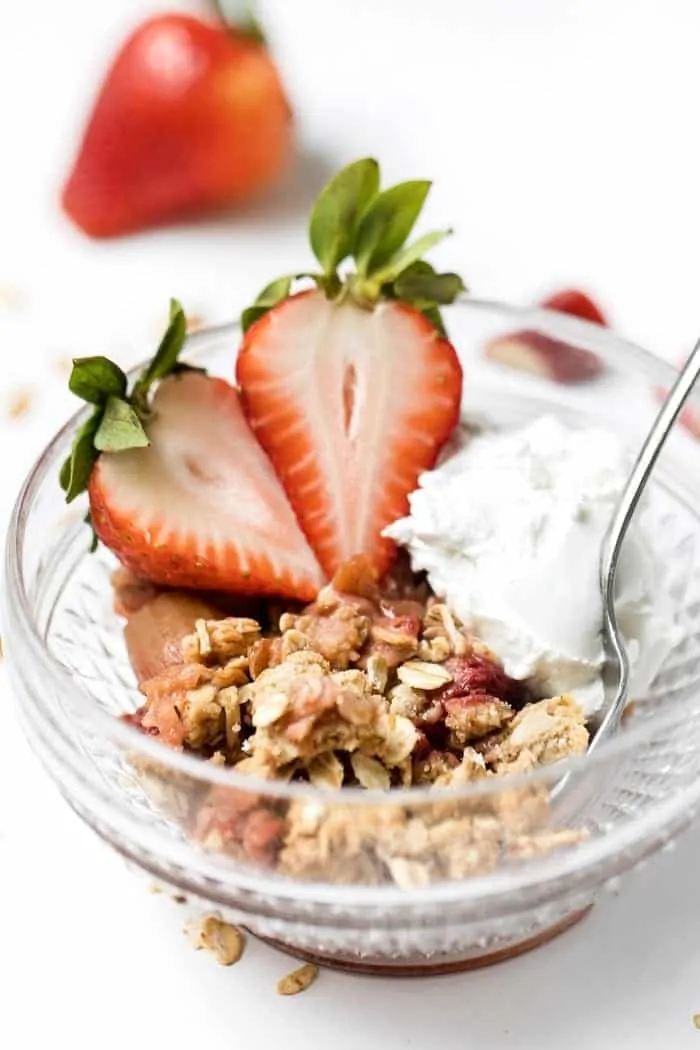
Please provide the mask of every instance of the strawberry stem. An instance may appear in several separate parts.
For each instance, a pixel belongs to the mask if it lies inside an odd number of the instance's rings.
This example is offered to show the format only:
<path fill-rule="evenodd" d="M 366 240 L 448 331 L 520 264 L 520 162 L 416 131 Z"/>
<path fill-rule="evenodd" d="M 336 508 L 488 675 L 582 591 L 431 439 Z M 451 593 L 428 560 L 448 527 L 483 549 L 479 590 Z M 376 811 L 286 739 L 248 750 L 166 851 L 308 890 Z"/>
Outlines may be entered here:
<path fill-rule="evenodd" d="M 309 240 L 312 251 L 321 267 L 322 273 L 298 273 L 291 278 L 279 279 L 266 287 L 251 306 L 242 312 L 241 323 L 244 331 L 291 294 L 294 280 L 310 278 L 329 300 L 337 302 L 350 298 L 364 309 L 372 310 L 382 299 L 399 300 L 417 308 L 444 334 L 439 307 L 453 303 L 466 289 L 460 277 L 453 273 L 438 273 L 422 257 L 452 232 L 448 229 L 428 232 L 407 243 L 430 189 L 430 182 L 423 180 L 409 181 L 381 190 L 379 164 L 372 158 L 363 158 L 350 164 L 335 175 L 321 191 L 310 214 Z M 354 259 L 356 272 L 339 274 L 338 269 L 348 259 Z"/>
<path fill-rule="evenodd" d="M 260 23 L 255 16 L 253 3 L 249 0 L 212 0 L 213 5 L 225 26 L 233 30 L 238 34 L 244 36 L 252 42 L 264 46 L 268 46 L 265 34 Z"/>

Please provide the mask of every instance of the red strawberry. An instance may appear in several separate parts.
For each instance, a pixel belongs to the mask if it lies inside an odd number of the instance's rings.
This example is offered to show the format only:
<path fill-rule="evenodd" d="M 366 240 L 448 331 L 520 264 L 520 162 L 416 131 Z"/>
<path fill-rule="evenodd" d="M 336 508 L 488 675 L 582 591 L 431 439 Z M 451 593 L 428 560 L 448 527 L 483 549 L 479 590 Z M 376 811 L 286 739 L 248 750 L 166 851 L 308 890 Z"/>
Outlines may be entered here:
<path fill-rule="evenodd" d="M 458 420 L 462 381 L 460 362 L 443 329 L 436 304 L 451 302 L 464 286 L 455 274 L 438 274 L 418 256 L 443 235 L 427 234 L 414 245 L 403 247 L 428 191 L 429 183 L 408 182 L 379 193 L 376 161 L 357 161 L 334 178 L 318 200 L 311 218 L 310 240 L 324 273 L 311 276 L 318 288 L 289 297 L 290 278 L 270 284 L 243 317 L 246 335 L 238 357 L 237 374 L 246 415 L 277 471 L 301 526 L 329 577 L 351 557 L 364 553 L 379 576 L 387 569 L 396 547 L 381 534 L 384 528 L 408 511 L 408 494 L 415 489 L 419 473 L 433 466 L 441 448 Z M 340 278 L 336 266 L 349 255 L 355 256 L 357 273 Z"/>
<path fill-rule="evenodd" d="M 238 359 L 237 375 L 248 420 L 272 461 L 304 530 L 328 576 L 352 556 L 363 552 L 380 575 L 387 569 L 396 546 L 380 534 L 385 527 L 408 512 L 408 494 L 416 488 L 418 475 L 434 465 L 437 454 L 458 420 L 462 374 L 454 349 L 417 309 L 400 302 L 385 303 L 371 312 L 349 302 L 337 306 L 317 290 L 288 298 L 249 330 Z"/>
<path fill-rule="evenodd" d="M 126 41 L 110 69 L 96 101 L 76 161 L 63 192 L 63 207 L 76 224 L 92 237 L 109 237 L 242 200 L 276 179 L 291 152 L 291 111 L 267 48 L 240 32 L 183 15 L 156 16 L 139 27 Z"/>
<path fill-rule="evenodd" d="M 540 302 L 542 306 L 549 309 L 578 317 L 585 320 L 605 326 L 608 324 L 606 317 L 593 300 L 584 292 L 574 289 L 558 291 Z"/>
<path fill-rule="evenodd" d="M 279 594 L 301 599 L 313 599 L 324 580 L 267 458 L 254 439 L 242 413 L 237 392 L 222 380 L 191 373 L 163 380 L 153 400 L 153 421 L 145 427 L 151 446 L 101 455 L 92 473 L 89 488 L 92 523 L 98 537 L 134 573 L 163 585 L 256 594 Z"/>
<path fill-rule="evenodd" d="M 435 697 L 443 701 L 449 701 L 454 699 L 477 698 L 481 701 L 486 697 L 493 697 L 515 706 L 521 706 L 527 698 L 527 690 L 524 684 L 508 676 L 496 661 L 473 651 L 470 655 L 452 657 L 446 661 L 444 666 L 452 675 L 452 681 L 435 693 Z"/>
<path fill-rule="evenodd" d="M 323 582 L 322 573 L 269 462 L 244 417 L 237 391 L 224 381 L 190 370 L 174 372 L 185 329 L 184 313 L 176 305 L 169 329 L 155 358 L 127 396 L 125 375 L 102 357 L 75 361 L 70 388 L 97 407 L 77 438 L 60 478 L 70 501 L 86 486 L 89 492 L 91 521 L 96 535 L 135 575 L 158 584 L 191 589 L 283 596 L 305 600 L 314 598 Z M 149 386 L 160 379 L 154 398 L 149 401 Z"/>

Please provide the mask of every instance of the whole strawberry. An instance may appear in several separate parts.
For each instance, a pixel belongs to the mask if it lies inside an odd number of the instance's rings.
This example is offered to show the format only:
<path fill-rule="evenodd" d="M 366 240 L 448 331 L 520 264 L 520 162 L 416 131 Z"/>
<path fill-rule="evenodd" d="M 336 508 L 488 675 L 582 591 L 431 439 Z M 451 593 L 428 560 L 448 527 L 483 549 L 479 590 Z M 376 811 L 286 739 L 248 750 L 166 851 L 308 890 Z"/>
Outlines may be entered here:
<path fill-rule="evenodd" d="M 91 522 L 96 536 L 137 576 L 162 586 L 258 595 L 278 595 L 305 600 L 314 599 L 324 578 L 267 457 L 254 438 L 242 412 L 238 391 L 224 381 L 178 363 L 186 331 L 185 315 L 178 303 L 172 302 L 170 323 L 155 356 L 130 389 L 122 369 L 103 357 L 75 359 L 69 388 L 91 406 L 91 412 L 78 432 L 60 478 L 68 503 L 88 489 Z"/>
<path fill-rule="evenodd" d="M 61 195 L 64 210 L 83 231 L 97 238 L 119 235 L 244 200 L 278 178 L 290 154 L 292 131 L 291 111 L 270 54 L 257 35 L 178 14 L 156 16 L 143 24 L 127 39 L 109 71 L 95 102 L 76 161 Z"/>
<path fill-rule="evenodd" d="M 364 553 L 378 575 L 388 568 L 396 549 L 382 533 L 383 529 L 405 513 L 419 474 L 432 466 L 459 417 L 463 373 L 456 352 L 445 335 L 438 307 L 452 302 L 465 289 L 461 278 L 452 273 L 438 274 L 421 256 L 449 232 L 428 233 L 406 244 L 430 188 L 429 181 L 409 181 L 380 192 L 378 164 L 365 158 L 342 170 L 321 193 L 310 218 L 310 244 L 323 272 L 306 275 L 315 287 L 290 296 L 293 277 L 282 278 L 267 286 L 241 319 L 246 334 L 236 364 L 244 409 L 255 433 L 271 459 L 304 532 L 328 577 L 353 556 Z M 355 263 L 353 272 L 340 272 L 339 268 L 350 257 Z"/>

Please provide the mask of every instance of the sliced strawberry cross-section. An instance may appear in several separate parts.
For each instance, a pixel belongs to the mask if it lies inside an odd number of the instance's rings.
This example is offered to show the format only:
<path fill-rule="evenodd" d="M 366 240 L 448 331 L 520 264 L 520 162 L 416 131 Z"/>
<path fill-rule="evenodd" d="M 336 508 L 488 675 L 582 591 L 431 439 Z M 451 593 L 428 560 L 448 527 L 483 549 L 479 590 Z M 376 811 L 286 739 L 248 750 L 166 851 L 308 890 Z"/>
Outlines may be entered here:
<path fill-rule="evenodd" d="M 350 165 L 337 174 L 320 194 L 310 217 L 309 242 L 323 272 L 304 274 L 316 287 L 290 296 L 293 277 L 281 277 L 267 286 L 241 317 L 245 336 L 237 361 L 237 377 L 247 418 L 277 471 L 303 530 L 328 576 L 355 556 L 364 555 L 377 576 L 388 570 L 396 546 L 381 531 L 407 511 L 409 493 L 415 489 L 420 472 L 431 468 L 459 417 L 463 374 L 456 352 L 446 337 L 439 307 L 452 303 L 466 288 L 456 273 L 438 273 L 422 256 L 450 231 L 431 231 L 406 244 L 431 185 L 423 180 L 408 181 L 381 191 L 377 161 L 367 157 Z M 351 256 L 356 272 L 340 272 L 338 266 Z"/>
<path fill-rule="evenodd" d="M 239 354 L 237 370 L 245 411 L 257 436 L 271 458 L 301 524 L 327 574 L 358 553 L 365 553 L 380 573 L 387 568 L 396 547 L 380 534 L 384 528 L 407 512 L 409 494 L 416 486 L 419 473 L 433 465 L 438 453 L 458 419 L 462 372 L 453 349 L 423 314 L 402 302 L 383 302 L 370 311 L 350 301 L 339 303 L 328 300 L 319 290 L 290 297 L 251 328 Z"/>
<path fill-rule="evenodd" d="M 253 436 L 243 414 L 237 391 L 225 382 L 192 371 L 164 379 L 152 400 L 153 421 L 146 425 L 149 446 L 102 454 L 94 467 L 89 485 L 92 524 L 98 536 L 135 574 L 164 585 L 245 593 L 285 595 L 301 599 L 313 599 L 324 579 L 270 463 Z"/>
<path fill-rule="evenodd" d="M 61 467 L 60 482 L 69 503 L 87 489 L 94 536 L 112 550 L 123 565 L 141 579 L 162 586 L 263 596 L 275 595 L 303 600 L 314 599 L 325 578 L 297 520 L 272 466 L 245 419 L 237 390 L 221 379 L 213 378 L 178 361 L 186 336 L 186 316 L 179 302 L 172 300 L 169 323 L 155 355 L 131 385 L 121 368 L 103 356 L 74 359 L 69 388 L 93 408 L 75 434 L 70 454 Z"/>

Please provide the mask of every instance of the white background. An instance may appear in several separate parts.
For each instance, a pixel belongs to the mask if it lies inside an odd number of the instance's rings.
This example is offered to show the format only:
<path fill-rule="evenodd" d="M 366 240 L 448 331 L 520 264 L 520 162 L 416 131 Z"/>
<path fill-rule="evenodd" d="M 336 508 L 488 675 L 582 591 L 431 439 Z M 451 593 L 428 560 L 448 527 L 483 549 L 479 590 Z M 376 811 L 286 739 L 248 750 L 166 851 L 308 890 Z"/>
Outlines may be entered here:
<path fill-rule="evenodd" d="M 440 249 L 443 263 L 461 270 L 474 293 L 526 302 L 564 282 L 595 291 L 625 335 L 674 360 L 686 352 L 700 329 L 698 144 L 700 5 L 694 0 L 275 0 L 260 5 L 296 110 L 305 159 L 280 192 L 232 217 L 103 244 L 91 243 L 69 227 L 57 209 L 57 192 L 96 81 L 127 26 L 158 6 L 143 0 L 0 0 L 0 535 L 17 487 L 33 456 L 71 408 L 59 360 L 76 353 L 106 352 L 127 363 L 151 347 L 172 294 L 210 321 L 229 318 L 272 276 L 307 265 L 303 214 L 320 181 L 341 163 L 369 153 L 382 159 L 388 179 L 434 177 L 428 222 L 455 226 L 456 237 Z M 428 1048 L 679 1048 L 700 1046 L 692 1016 L 700 1012 L 699 833 L 690 833 L 675 852 L 629 878 L 581 926 L 547 948 L 489 971 L 419 982 L 351 978 L 325 971 L 311 991 L 291 1001 L 275 997 L 274 982 L 291 967 L 287 958 L 253 943 L 240 966 L 226 971 L 187 946 L 177 906 L 150 894 L 73 817 L 37 768 L 14 723 L 0 669 L 0 884 L 4 909 L 0 947 L 0 1044 L 11 1050 L 68 1042 L 74 1048 L 246 1046 Z M 32 395 L 29 414 L 10 420 L 9 403 L 25 385 Z"/>

